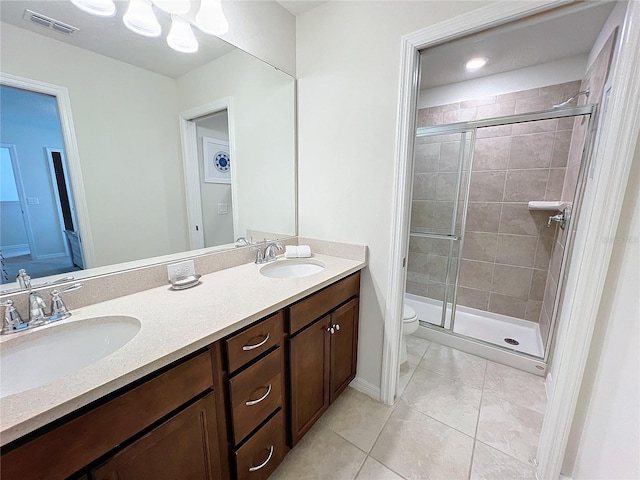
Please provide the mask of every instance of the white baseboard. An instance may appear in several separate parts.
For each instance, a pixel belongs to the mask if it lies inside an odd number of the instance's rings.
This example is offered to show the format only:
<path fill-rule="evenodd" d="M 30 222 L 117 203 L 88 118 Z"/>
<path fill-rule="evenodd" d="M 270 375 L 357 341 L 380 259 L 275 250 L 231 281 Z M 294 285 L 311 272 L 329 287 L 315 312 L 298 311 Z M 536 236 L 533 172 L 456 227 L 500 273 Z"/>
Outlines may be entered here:
<path fill-rule="evenodd" d="M 357 376 L 350 384 L 351 387 L 371 397 L 377 401 L 380 401 L 380 397 L 381 393 L 380 387 L 373 384 L 365 380 Z"/>
<path fill-rule="evenodd" d="M 13 245 L 1 246 L 2 253 L 5 258 L 9 258 L 18 256 L 27 255 L 30 253 L 29 244 L 15 244 Z"/>

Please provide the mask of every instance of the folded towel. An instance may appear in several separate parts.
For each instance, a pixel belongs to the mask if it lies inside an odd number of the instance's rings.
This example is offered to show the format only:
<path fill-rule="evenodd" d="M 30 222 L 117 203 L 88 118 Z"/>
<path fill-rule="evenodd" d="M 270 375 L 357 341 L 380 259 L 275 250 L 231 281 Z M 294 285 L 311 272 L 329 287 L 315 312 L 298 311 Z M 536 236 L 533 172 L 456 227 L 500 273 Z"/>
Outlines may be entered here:
<path fill-rule="evenodd" d="M 297 248 L 298 257 L 302 258 L 306 258 L 311 257 L 311 250 L 309 245 L 299 245 Z"/>
<path fill-rule="evenodd" d="M 291 245 L 286 245 L 285 248 L 285 258 L 297 258 L 298 256 L 298 251 L 297 246 Z"/>

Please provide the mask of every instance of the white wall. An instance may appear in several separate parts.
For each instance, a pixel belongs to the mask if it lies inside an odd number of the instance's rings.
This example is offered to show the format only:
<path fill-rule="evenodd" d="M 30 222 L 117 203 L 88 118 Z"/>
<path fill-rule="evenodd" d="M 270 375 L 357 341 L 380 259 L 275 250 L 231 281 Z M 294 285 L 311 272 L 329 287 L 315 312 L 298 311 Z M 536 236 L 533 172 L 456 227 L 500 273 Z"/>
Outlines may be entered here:
<path fill-rule="evenodd" d="M 245 0 L 241 1 L 222 1 L 222 8 L 230 25 L 229 32 L 220 37 L 226 41 L 261 59 L 294 77 L 296 73 L 295 58 L 296 53 L 295 30 L 295 17 L 275 1 L 253 0 Z"/>
<path fill-rule="evenodd" d="M 389 277 L 388 273 L 391 236 L 395 143 L 400 69 L 401 37 L 408 33 L 483 6 L 488 2 L 443 1 L 411 2 L 340 1 L 325 3 L 297 17 L 297 57 L 296 64 L 298 81 L 299 143 L 299 232 L 302 236 L 329 240 L 362 243 L 369 246 L 369 267 L 363 272 L 361 288 L 358 376 L 376 387 L 380 385 L 384 314 Z"/>
<path fill-rule="evenodd" d="M 586 71 L 588 55 L 580 55 L 529 67 L 452 84 L 421 90 L 418 102 L 418 108 L 423 108 L 470 100 L 507 93 L 558 84 L 582 79 Z"/>
<path fill-rule="evenodd" d="M 179 111 L 184 111 L 231 96 L 232 103 L 229 113 L 230 136 L 235 142 L 235 157 L 232 161 L 238 189 L 236 193 L 238 217 L 234 219 L 238 235 L 247 236 L 247 231 L 255 230 L 295 235 L 295 120 L 295 91 L 293 78 L 256 59 L 242 51 L 236 50 L 177 79 L 177 86 Z"/>
<path fill-rule="evenodd" d="M 187 250 L 186 213 L 177 116 L 175 85 L 172 79 L 2 23 L 1 31 L 2 49 L 2 71 L 8 73 L 67 87 L 69 91 L 95 248 L 97 266 Z"/>
<path fill-rule="evenodd" d="M 563 473 L 574 479 L 640 479 L 640 329 L 640 303 L 638 292 L 640 276 L 640 140 L 639 136 L 616 237 L 607 240 L 615 243 L 593 337 L 564 464 Z"/>

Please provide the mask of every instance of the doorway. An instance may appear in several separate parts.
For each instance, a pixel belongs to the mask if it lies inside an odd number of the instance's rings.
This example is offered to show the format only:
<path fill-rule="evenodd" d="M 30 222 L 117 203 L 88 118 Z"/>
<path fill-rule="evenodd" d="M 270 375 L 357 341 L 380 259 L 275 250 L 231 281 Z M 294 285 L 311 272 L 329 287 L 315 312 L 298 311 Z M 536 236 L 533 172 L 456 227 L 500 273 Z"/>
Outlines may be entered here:
<path fill-rule="evenodd" d="M 189 238 L 191 250 L 233 244 L 235 238 L 239 237 L 238 226 L 238 196 L 237 175 L 235 167 L 234 118 L 231 98 L 224 98 L 218 101 L 212 102 L 180 113 L 180 123 L 184 168 Z"/>
<path fill-rule="evenodd" d="M 2 250 L 7 274 L 2 283 L 13 282 L 19 270 L 24 269 L 33 278 L 65 273 L 85 268 L 80 246 L 72 191 L 65 159 L 65 143 L 56 96 L 2 84 L 2 127 L 3 175 L 11 170 L 10 178 L 14 178 L 16 202 L 2 201 L 3 230 L 2 237 Z M 76 236 L 75 245 L 71 244 L 69 238 Z M 71 254 L 72 250 L 76 252 L 74 261 Z"/>
<path fill-rule="evenodd" d="M 575 409 L 592 333 L 611 252 L 611 245 L 602 245 L 602 232 L 615 232 L 636 142 L 640 111 L 627 109 L 627 105 L 634 105 L 640 90 L 640 82 L 635 73 L 640 54 L 636 47 L 640 39 L 640 32 L 632 28 L 632 19 L 640 13 L 635 2 L 616 4 L 622 14 L 619 19 L 621 37 L 615 50 L 609 107 L 602 115 L 600 130 L 593 155 L 593 169 L 585 187 L 584 203 L 586 220 L 578 224 L 570 271 L 566 281 L 554 351 L 553 378 L 547 375 L 547 384 L 554 388 L 546 412 L 538 452 L 538 475 L 542 478 L 558 478 Z M 416 87 L 419 77 L 418 63 L 420 50 L 525 18 L 541 19 L 536 14 L 560 6 L 559 1 L 540 8 L 531 5 L 489 6 L 449 22 L 408 35 L 403 40 L 402 71 L 397 155 L 396 200 L 399 205 L 410 201 L 410 174 L 404 164 L 413 153 L 416 128 Z M 397 367 L 397 346 L 399 342 L 404 273 L 402 268 L 407 242 L 398 236 L 409 224 L 409 212 L 405 210 L 394 219 L 389 303 L 385 325 L 385 352 L 383 360 L 382 396 L 385 403 L 393 400 Z M 563 9 L 570 12 L 591 7 L 583 4 Z"/>

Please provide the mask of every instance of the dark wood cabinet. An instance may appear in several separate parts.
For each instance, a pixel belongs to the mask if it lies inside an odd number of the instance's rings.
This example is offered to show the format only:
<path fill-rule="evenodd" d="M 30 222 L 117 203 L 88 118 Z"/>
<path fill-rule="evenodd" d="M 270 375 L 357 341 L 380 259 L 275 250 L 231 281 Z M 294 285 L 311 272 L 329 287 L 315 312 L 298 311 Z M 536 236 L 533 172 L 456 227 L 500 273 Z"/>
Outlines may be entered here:
<path fill-rule="evenodd" d="M 290 329 L 293 333 L 289 341 L 289 354 L 291 421 L 291 446 L 295 445 L 322 415 L 333 401 L 343 392 L 356 375 L 359 302 L 357 295 L 359 291 L 359 272 L 305 299 L 290 307 Z M 312 318 L 320 312 L 325 315 L 317 319 Z"/>
<path fill-rule="evenodd" d="M 311 427 L 329 406 L 330 397 L 329 388 L 329 376 L 331 337 L 327 331 L 330 324 L 331 317 L 327 315 L 314 323 L 297 335 L 291 338 L 289 345 L 289 357 L 290 379 L 292 444 L 295 445 L 299 440 Z"/>
<path fill-rule="evenodd" d="M 216 415 L 215 396 L 211 393 L 186 408 L 112 457 L 108 461 L 91 472 L 93 480 L 138 480 L 143 479 L 166 480 L 217 480 L 221 478 L 221 472 Z"/>
<path fill-rule="evenodd" d="M 44 479 L 109 480 L 152 479 L 157 480 L 266 479 L 282 461 L 291 446 L 295 445 L 353 379 L 356 373 L 360 273 L 357 272 L 172 364 L 144 377 L 65 417 L 3 447 L 0 462 L 0 475 L 3 480 Z"/>
<path fill-rule="evenodd" d="M 174 365 L 154 374 L 132 386 L 126 387 L 120 392 L 100 401 L 87 411 L 80 411 L 54 428 L 48 428 L 30 441 L 14 448 L 4 447 L 0 461 L 1 472 L 0 476 L 3 480 L 44 479 L 58 479 L 70 476 L 130 439 L 144 432 L 193 399 L 210 390 L 214 382 L 211 352 L 207 349 L 197 355 L 181 360 Z"/>
<path fill-rule="evenodd" d="M 356 373 L 357 357 L 357 334 L 359 311 L 359 303 L 357 297 L 339 308 L 331 314 L 331 319 L 332 325 L 335 330 L 331 337 L 330 378 L 330 402 L 332 403 L 346 388 L 355 377 Z"/>

